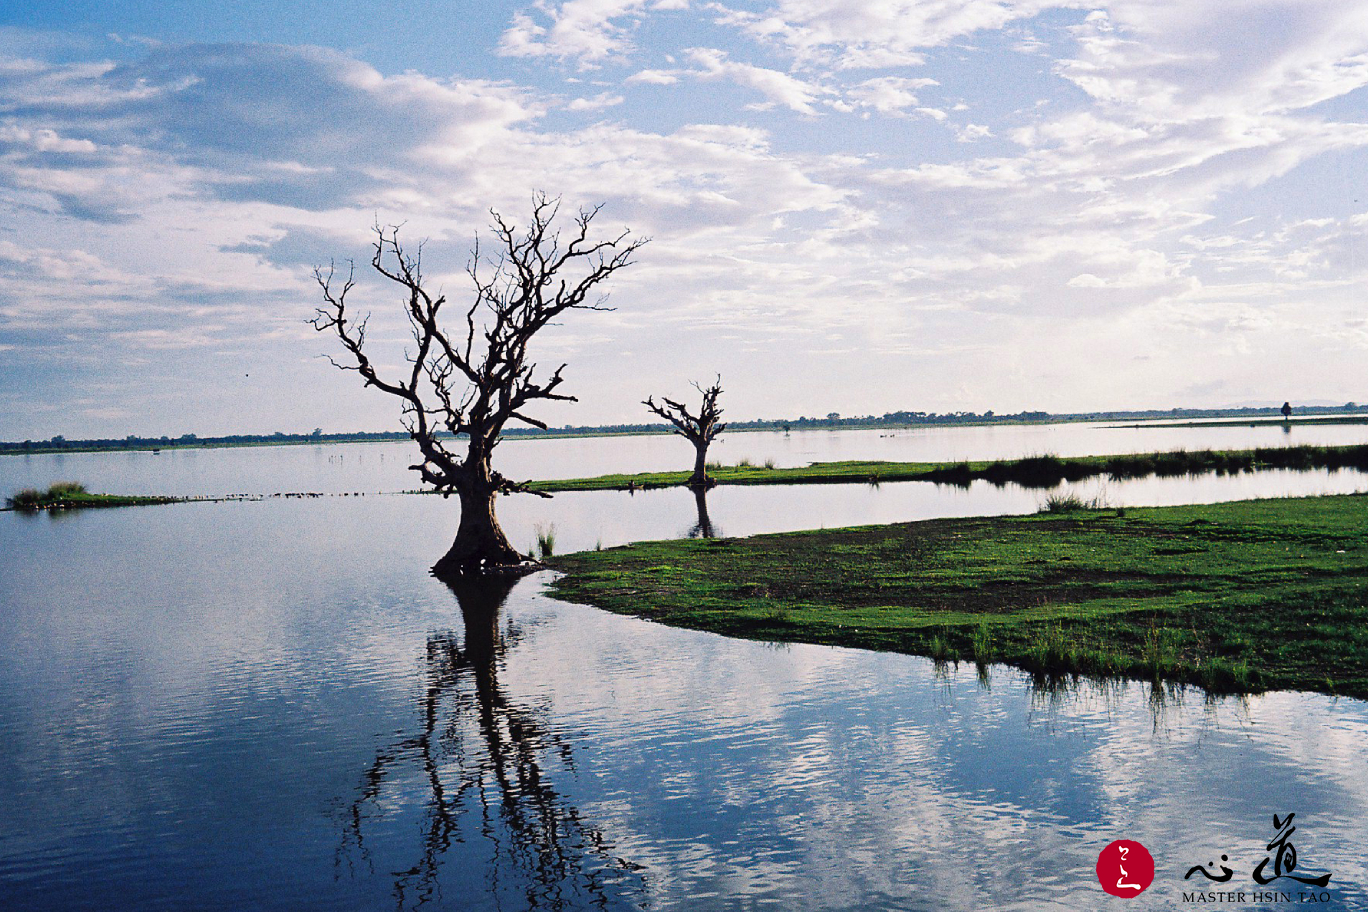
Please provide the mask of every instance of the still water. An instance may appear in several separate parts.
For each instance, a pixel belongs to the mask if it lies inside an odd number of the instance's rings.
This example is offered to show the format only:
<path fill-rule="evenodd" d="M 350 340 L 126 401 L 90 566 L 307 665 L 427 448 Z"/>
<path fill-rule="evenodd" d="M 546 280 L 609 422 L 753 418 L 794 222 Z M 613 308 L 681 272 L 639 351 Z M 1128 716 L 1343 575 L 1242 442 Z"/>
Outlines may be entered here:
<path fill-rule="evenodd" d="M 1183 904 L 1184 889 L 1309 890 L 1296 882 L 1258 888 L 1250 877 L 1274 836 L 1272 815 L 1296 812 L 1297 874 L 1331 873 L 1328 909 L 1368 908 L 1368 704 L 1299 693 L 1206 701 L 1198 691 L 1158 694 L 1139 684 L 1038 691 L 1012 670 L 937 669 L 926 659 L 823 647 L 769 645 L 671 629 L 547 599 L 539 576 L 506 588 L 455 591 L 425 573 L 454 532 L 454 504 L 422 495 L 191 504 L 37 517 L 0 515 L 0 909 L 866 909 L 1293 908 L 1288 902 Z M 728 534 L 958 514 L 994 500 L 1000 513 L 1035 510 L 1039 491 L 909 484 L 714 490 L 706 518 Z M 701 520 L 696 501 L 684 490 L 506 499 L 500 511 L 515 542 L 530 543 L 536 524 L 555 523 L 561 549 L 691 533 Z M 1335 490 L 1363 486 L 1359 473 L 1153 480 L 1111 486 L 1106 495 L 1125 503 L 1270 494 L 1304 485 Z M 1105 898 L 1092 871 L 1099 851 L 1115 838 L 1139 840 L 1156 858 L 1155 884 L 1133 901 Z M 1225 888 L 1182 875 L 1225 854 L 1234 877 Z"/>
<path fill-rule="evenodd" d="M 1046 454 L 1065 456 L 1207 449 L 1238 449 L 1306 444 L 1337 445 L 1368 443 L 1368 425 L 1305 424 L 1285 426 L 1263 422 L 1253 426 L 1172 428 L 1082 424 L 876 430 L 735 433 L 722 435 L 710 449 L 710 458 L 731 465 L 746 459 L 759 466 L 771 459 L 780 468 L 841 459 L 936 462 L 1007 459 Z M 415 447 L 407 441 L 391 443 L 169 450 L 154 455 L 149 452 L 0 456 L 0 493 L 67 480 L 83 481 L 90 490 L 109 493 L 215 496 L 285 492 L 395 492 L 419 488 L 416 474 L 407 467 L 415 461 Z M 693 447 L 677 436 L 659 435 L 614 438 L 508 439 L 497 451 L 500 470 L 512 478 L 569 478 L 624 472 L 681 470 L 692 468 Z"/>

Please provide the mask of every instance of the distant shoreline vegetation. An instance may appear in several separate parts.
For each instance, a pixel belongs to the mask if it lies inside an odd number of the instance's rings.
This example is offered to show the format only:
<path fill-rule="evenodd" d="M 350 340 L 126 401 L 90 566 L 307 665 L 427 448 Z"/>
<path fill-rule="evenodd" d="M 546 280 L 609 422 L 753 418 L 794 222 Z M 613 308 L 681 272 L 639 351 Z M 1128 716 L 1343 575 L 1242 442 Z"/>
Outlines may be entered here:
<path fill-rule="evenodd" d="M 1299 406 L 1297 417 L 1285 422 L 1277 408 L 1187 409 L 1061 413 L 1028 410 L 1010 414 L 964 412 L 942 413 L 913 411 L 846 417 L 834 412 L 822 417 L 801 416 L 793 419 L 765 419 L 730 423 L 728 431 L 794 431 L 859 429 L 895 430 L 928 427 L 1116 421 L 1191 421 L 1213 419 L 1231 419 L 1228 427 L 1262 419 L 1278 424 L 1298 424 L 1313 416 L 1342 418 L 1337 423 L 1368 423 L 1368 406 L 1349 402 L 1342 406 Z M 0 441 L 0 455 L 25 455 L 119 451 L 155 451 L 174 449 L 408 441 L 407 431 L 328 433 L 316 428 L 312 433 L 241 434 L 203 437 L 191 433 L 178 436 L 68 439 L 60 435 L 44 440 Z M 565 426 L 544 430 L 530 427 L 505 430 L 504 437 L 511 439 L 534 439 L 667 434 L 672 431 L 666 424 L 620 424 L 595 426 Z M 1211 426 L 1185 423 L 1158 425 L 1164 427 Z"/>

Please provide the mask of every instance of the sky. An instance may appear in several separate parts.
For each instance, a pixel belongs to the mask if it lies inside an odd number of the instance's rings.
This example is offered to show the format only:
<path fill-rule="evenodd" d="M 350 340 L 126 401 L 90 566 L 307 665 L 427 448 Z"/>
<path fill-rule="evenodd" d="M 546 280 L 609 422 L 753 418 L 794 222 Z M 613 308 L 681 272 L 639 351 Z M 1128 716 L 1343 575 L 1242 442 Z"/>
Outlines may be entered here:
<path fill-rule="evenodd" d="M 533 342 L 532 356 L 547 369 L 566 363 L 563 390 L 580 398 L 533 411 L 554 426 L 651 421 L 641 399 L 692 395 L 689 382 L 721 375 L 730 419 L 899 411 L 1071 411 L 1368 400 L 1368 186 L 1368 0 L 541 0 L 530 5 L 464 2 L 37 2 L 0 6 L 0 439 L 398 429 L 397 403 L 328 364 L 338 343 L 307 325 L 321 299 L 312 269 L 356 260 L 358 285 L 349 301 L 372 318 L 368 343 L 383 371 L 402 367 L 407 330 L 395 291 L 367 273 L 374 224 L 394 224 L 422 252 L 426 277 L 454 301 L 471 300 L 465 269 L 476 237 L 488 239 L 491 210 L 522 224 L 537 190 L 562 198 L 562 214 L 601 204 L 594 229 L 651 238 L 634 265 L 610 278 L 610 312 L 573 312 Z"/>

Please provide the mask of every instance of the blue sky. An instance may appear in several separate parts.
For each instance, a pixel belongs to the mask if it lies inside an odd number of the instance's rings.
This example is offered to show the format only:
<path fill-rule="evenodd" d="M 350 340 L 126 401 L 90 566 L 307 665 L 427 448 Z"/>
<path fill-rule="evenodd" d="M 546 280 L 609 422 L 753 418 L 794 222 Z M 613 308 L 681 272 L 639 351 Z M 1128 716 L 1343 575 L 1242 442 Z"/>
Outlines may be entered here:
<path fill-rule="evenodd" d="M 539 3 L 8 3 L 0 23 L 0 438 L 396 428 L 395 405 L 327 365 L 332 346 L 304 323 L 318 301 L 312 266 L 364 256 L 376 218 L 423 242 L 427 274 L 460 299 L 468 250 L 494 208 L 517 221 L 538 188 L 563 196 L 567 207 L 603 203 L 600 225 L 651 236 L 636 265 L 613 279 L 611 313 L 578 313 L 539 339 L 538 360 L 567 365 L 565 386 L 582 400 L 538 413 L 555 425 L 645 420 L 645 395 L 684 395 L 689 380 L 723 374 L 731 417 L 931 411 L 1213 406 L 1253 401 L 1365 401 L 1368 244 L 1368 1 L 1132 0 L 1096 4 L 1057 0 L 545 0 Z M 367 278 L 356 291 L 382 364 L 401 364 L 405 330 L 395 296 Z"/>

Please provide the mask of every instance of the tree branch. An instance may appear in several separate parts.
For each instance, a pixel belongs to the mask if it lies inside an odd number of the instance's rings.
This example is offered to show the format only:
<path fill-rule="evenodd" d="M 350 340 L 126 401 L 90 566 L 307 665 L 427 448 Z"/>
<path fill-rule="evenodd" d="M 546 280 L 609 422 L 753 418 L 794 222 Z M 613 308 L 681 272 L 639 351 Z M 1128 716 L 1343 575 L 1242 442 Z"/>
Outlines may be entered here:
<path fill-rule="evenodd" d="M 653 413 L 669 422 L 673 426 L 671 431 L 697 443 L 708 444 L 728 426 L 719 420 L 724 411 L 718 404 L 718 400 L 723 391 L 719 374 L 714 384 L 705 388 L 695 381 L 691 384 L 702 394 L 702 402 L 697 414 L 692 413 L 686 405 L 662 396 L 663 405 L 656 404 L 652 396 L 642 402 Z"/>
<path fill-rule="evenodd" d="M 400 240 L 401 225 L 375 225 L 371 266 L 380 276 L 399 287 L 416 349 L 405 354 L 409 367 L 404 377 L 383 377 L 366 352 L 366 319 L 352 320 L 346 299 L 355 287 L 354 263 L 339 289 L 334 265 L 314 271 L 325 301 L 310 322 L 317 331 L 335 334 L 347 355 L 345 363 L 329 359 L 339 369 L 359 372 L 367 385 L 400 399 L 402 420 L 424 457 L 416 467 L 425 483 L 443 491 L 480 488 L 507 492 L 526 491 L 527 482 L 512 482 L 491 471 L 489 459 L 506 423 L 513 419 L 544 430 L 548 425 L 526 410 L 539 400 L 576 401 L 576 397 L 559 392 L 564 363 L 543 380 L 535 379 L 537 364 L 529 359 L 528 344 L 536 334 L 569 309 L 606 310 L 604 296 L 591 301 L 589 296 L 614 273 L 628 266 L 648 238 L 631 238 L 627 230 L 608 240 L 590 241 L 591 225 L 601 207 L 579 211 L 568 243 L 563 243 L 555 224 L 561 201 L 540 192 L 534 195 L 530 223 L 521 231 L 491 209 L 491 229 L 497 241 L 497 258 L 484 257 L 477 237 L 466 269 L 474 294 L 452 337 L 440 318 L 447 297 L 432 293 L 424 283 L 421 242 L 410 254 Z M 450 451 L 437 436 L 439 431 L 468 439 L 464 457 Z"/>

